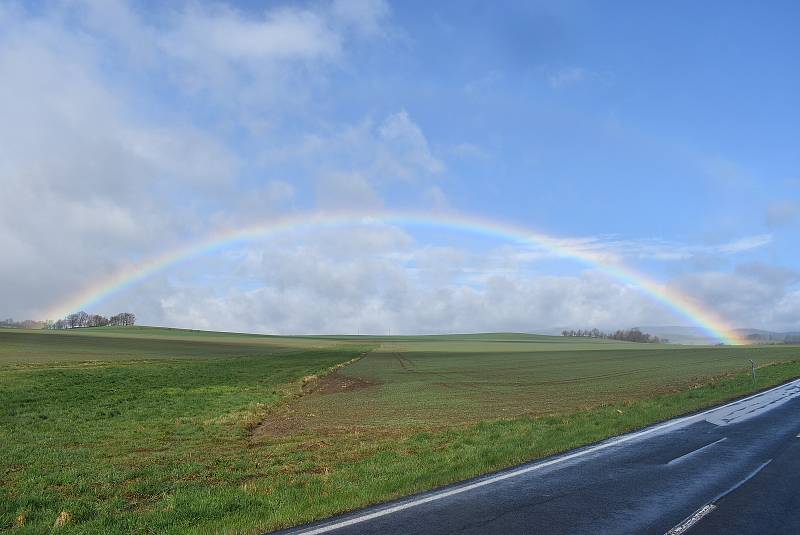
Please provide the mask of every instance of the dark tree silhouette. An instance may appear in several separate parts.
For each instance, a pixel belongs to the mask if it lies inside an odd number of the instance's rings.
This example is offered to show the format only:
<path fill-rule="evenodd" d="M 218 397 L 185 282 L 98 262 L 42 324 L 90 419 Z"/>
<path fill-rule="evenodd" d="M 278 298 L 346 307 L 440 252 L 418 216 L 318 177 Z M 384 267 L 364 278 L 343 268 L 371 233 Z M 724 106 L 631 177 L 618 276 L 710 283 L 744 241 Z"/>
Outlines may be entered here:
<path fill-rule="evenodd" d="M 596 328 L 589 330 L 562 330 L 562 336 L 569 337 L 582 337 L 617 340 L 644 343 L 669 343 L 668 339 L 661 338 L 643 332 L 637 328 L 625 330 L 618 330 L 612 333 L 605 333 L 600 331 Z"/>

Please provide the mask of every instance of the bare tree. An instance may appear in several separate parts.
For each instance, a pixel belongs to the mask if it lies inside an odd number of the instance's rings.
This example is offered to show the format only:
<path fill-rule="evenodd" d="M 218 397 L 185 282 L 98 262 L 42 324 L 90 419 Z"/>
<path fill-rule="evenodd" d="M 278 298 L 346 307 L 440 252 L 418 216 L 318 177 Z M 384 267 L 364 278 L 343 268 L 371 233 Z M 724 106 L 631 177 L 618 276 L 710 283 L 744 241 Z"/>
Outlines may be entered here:
<path fill-rule="evenodd" d="M 634 328 L 626 330 L 618 330 L 612 333 L 605 333 L 596 328 L 584 330 L 562 330 L 562 336 L 569 337 L 586 337 L 627 341 L 642 343 L 669 343 L 668 339 L 641 332 L 639 328 Z"/>
<path fill-rule="evenodd" d="M 93 327 L 99 327 L 108 326 L 109 322 L 108 318 L 98 314 L 92 314 L 89 318 L 88 322 L 88 326 Z"/>

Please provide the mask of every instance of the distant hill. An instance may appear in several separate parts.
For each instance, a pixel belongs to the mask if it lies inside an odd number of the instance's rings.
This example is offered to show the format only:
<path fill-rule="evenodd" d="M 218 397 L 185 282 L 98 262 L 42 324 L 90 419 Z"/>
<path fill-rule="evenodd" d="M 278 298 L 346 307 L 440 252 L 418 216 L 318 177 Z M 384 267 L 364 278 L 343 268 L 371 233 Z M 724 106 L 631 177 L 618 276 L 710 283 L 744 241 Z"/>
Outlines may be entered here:
<path fill-rule="evenodd" d="M 677 343 L 694 344 L 701 344 L 716 343 L 715 339 L 711 337 L 701 329 L 696 327 L 678 326 L 642 326 L 641 329 L 659 336 L 664 336 Z M 764 342 L 784 342 L 788 340 L 794 342 L 800 343 L 800 332 L 782 332 L 751 328 L 738 328 L 733 331 L 743 338 L 750 339 L 753 343 Z"/>
<path fill-rule="evenodd" d="M 800 343 L 800 332 L 777 332 L 758 329 L 736 329 L 737 333 L 755 342 L 783 342 Z"/>
<path fill-rule="evenodd" d="M 643 331 L 648 332 L 660 337 L 669 339 L 673 343 L 692 345 L 700 345 L 717 344 L 719 340 L 711 336 L 701 328 L 690 326 L 666 326 L 649 325 L 638 327 Z"/>

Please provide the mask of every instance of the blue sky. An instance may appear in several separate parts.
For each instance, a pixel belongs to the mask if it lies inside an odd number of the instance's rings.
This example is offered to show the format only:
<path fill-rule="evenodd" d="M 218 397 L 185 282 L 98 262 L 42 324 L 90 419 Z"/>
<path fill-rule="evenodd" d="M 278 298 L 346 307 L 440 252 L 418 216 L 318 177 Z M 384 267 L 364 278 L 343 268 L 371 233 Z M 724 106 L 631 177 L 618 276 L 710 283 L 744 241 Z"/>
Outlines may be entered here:
<path fill-rule="evenodd" d="M 800 331 L 800 98 L 800 8 L 795 2 L 674 2 L 659 5 L 636 2 L 384 2 L 380 1 L 175 3 L 74 1 L 4 4 L 0 9 L 0 78 L 9 82 L 0 91 L 0 186 L 0 244 L 9 254 L 0 271 L 5 316 L 34 316 L 91 283 L 137 261 L 212 233 L 301 211 L 406 209 L 464 213 L 518 224 L 622 256 L 625 262 L 713 308 L 734 325 Z M 103 312 L 133 308 L 146 323 L 273 332 L 508 330 L 685 323 L 634 289 L 578 263 L 531 253 L 514 244 L 438 230 L 387 226 L 294 234 L 234 248 L 167 270 L 133 290 L 98 303 Z"/>

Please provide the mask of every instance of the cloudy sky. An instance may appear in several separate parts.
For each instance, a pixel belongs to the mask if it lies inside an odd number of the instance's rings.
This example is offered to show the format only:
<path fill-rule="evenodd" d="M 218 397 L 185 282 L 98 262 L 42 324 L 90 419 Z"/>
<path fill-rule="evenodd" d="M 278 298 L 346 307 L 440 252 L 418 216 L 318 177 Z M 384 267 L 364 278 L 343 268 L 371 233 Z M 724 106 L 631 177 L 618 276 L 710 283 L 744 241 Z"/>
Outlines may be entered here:
<path fill-rule="evenodd" d="M 591 251 L 606 253 L 717 312 L 735 326 L 800 331 L 800 6 L 795 2 L 610 2 L 387 2 L 380 0 L 286 2 L 132 2 L 107 0 L 5 1 L 0 11 L 0 317 L 36 318 L 115 272 L 218 232 L 301 213 L 411 210 L 442 215 L 458 213 L 530 228 Z M 297 230 L 223 248 L 178 264 L 93 304 L 91 312 L 133 311 L 144 324 L 277 333 L 343 332 L 400 333 L 690 324 L 635 287 L 590 266 L 516 242 L 448 229 L 376 222 Z"/>

